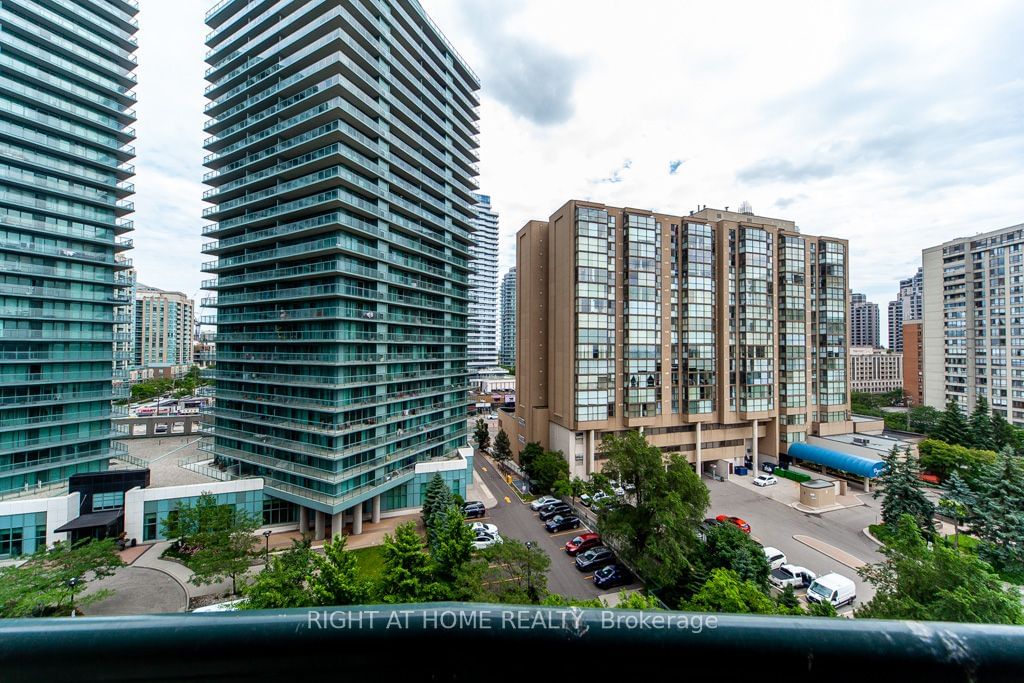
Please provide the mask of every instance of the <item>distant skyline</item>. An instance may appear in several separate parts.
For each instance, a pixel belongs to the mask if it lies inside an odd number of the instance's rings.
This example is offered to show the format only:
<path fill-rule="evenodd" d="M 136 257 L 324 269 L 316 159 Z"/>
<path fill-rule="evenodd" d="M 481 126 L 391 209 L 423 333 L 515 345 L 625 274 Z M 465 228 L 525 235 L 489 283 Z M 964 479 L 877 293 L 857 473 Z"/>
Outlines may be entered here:
<path fill-rule="evenodd" d="M 953 238 L 1024 223 L 1024 76 L 1024 55 L 1014 43 L 1024 32 L 1024 5 L 1011 2 L 910 2 L 894 5 L 857 3 L 633 3 L 628 8 L 609 0 L 552 2 L 537 0 L 422 0 L 427 12 L 482 79 L 480 191 L 492 195 L 501 219 L 500 273 L 514 265 L 514 233 L 530 218 L 545 218 L 566 196 L 665 211 L 687 211 L 701 205 L 736 208 L 748 200 L 757 214 L 791 219 L 808 232 L 846 238 L 851 242 L 851 286 L 883 309 L 920 264 L 920 250 Z M 202 167 L 205 11 L 214 3 L 207 0 L 140 0 L 134 259 L 142 282 L 201 298 L 202 255 Z"/>

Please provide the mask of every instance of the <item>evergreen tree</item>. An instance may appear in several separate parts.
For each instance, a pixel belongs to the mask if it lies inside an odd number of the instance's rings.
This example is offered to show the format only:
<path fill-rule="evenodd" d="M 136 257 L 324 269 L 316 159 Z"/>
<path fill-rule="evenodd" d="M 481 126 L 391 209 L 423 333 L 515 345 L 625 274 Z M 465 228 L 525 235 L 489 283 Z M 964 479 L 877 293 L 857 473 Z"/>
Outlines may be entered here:
<path fill-rule="evenodd" d="M 887 468 L 877 479 L 879 486 L 873 493 L 874 498 L 882 497 L 882 521 L 888 528 L 894 529 L 904 514 L 911 515 L 925 534 L 930 536 L 933 532 L 931 524 L 934 513 L 934 507 L 924 494 L 924 487 L 919 475 L 917 460 L 907 451 L 901 454 L 896 446 L 883 458 Z"/>
<path fill-rule="evenodd" d="M 978 396 L 975 408 L 970 417 L 970 445 L 977 449 L 992 450 L 996 447 L 992 419 L 989 413 L 989 405 L 987 399 L 983 396 Z"/>
<path fill-rule="evenodd" d="M 430 543 L 430 554 L 435 566 L 435 574 L 438 580 L 451 591 L 451 599 L 468 599 L 472 596 L 455 594 L 466 565 L 472 560 L 474 535 L 460 510 L 453 505 L 446 510 L 437 514 L 434 519 L 434 528 Z"/>
<path fill-rule="evenodd" d="M 422 517 L 426 528 L 430 528 L 433 515 L 439 510 L 441 510 L 446 492 L 450 495 L 450 491 L 445 483 L 443 478 L 439 473 L 435 473 L 428 483 L 424 493 L 424 497 L 422 503 Z"/>
<path fill-rule="evenodd" d="M 1001 450 L 1006 447 L 1011 447 L 1016 453 L 1022 449 L 1022 443 L 1021 430 L 1012 425 L 998 412 L 992 413 L 992 424 L 994 444 L 994 450 Z"/>
<path fill-rule="evenodd" d="M 939 510 L 945 515 L 953 519 L 955 523 L 955 546 L 959 549 L 959 534 L 960 528 L 968 518 L 975 502 L 975 495 L 960 476 L 954 472 L 946 481 L 944 487 L 944 494 L 938 505 Z"/>
<path fill-rule="evenodd" d="M 386 534 L 383 545 L 383 568 L 381 576 L 382 598 L 384 602 L 395 603 L 429 602 L 444 595 L 443 587 L 435 583 L 433 575 L 433 565 L 413 522 L 407 522 L 396 527 L 394 536 Z"/>
<path fill-rule="evenodd" d="M 489 429 L 486 422 L 483 418 L 478 418 L 475 424 L 474 437 L 477 449 L 481 450 L 485 450 L 489 449 L 490 445 Z"/>
<path fill-rule="evenodd" d="M 995 463 L 987 467 L 978 482 L 973 513 L 970 517 L 973 532 L 982 542 L 978 552 L 980 556 L 1005 573 L 1024 577 L 1024 465 L 1020 456 L 1015 456 L 1008 447 L 999 453 Z"/>
<path fill-rule="evenodd" d="M 509 437 L 505 431 L 501 429 L 496 436 L 494 440 L 494 445 L 492 453 L 495 460 L 499 465 L 504 467 L 512 457 Z"/>
<path fill-rule="evenodd" d="M 970 425 L 963 413 L 958 402 L 954 399 L 950 399 L 944 412 L 939 419 L 931 436 L 951 444 L 962 445 L 970 445 Z"/>
<path fill-rule="evenodd" d="M 310 592 L 318 605 L 326 606 L 366 604 L 371 594 L 371 583 L 365 579 L 360 578 L 355 556 L 346 550 L 347 537 L 343 535 L 335 535 L 333 540 L 324 544 L 324 555 L 314 554 L 313 563 L 316 571 L 310 582 Z"/>

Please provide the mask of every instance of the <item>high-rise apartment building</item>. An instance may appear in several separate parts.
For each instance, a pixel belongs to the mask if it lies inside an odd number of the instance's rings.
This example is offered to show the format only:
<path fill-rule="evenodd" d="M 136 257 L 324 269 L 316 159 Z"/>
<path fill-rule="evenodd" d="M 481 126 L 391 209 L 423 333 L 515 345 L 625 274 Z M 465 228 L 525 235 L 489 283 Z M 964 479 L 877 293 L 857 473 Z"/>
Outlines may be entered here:
<path fill-rule="evenodd" d="M 903 354 L 872 347 L 851 347 L 850 351 L 851 359 L 851 391 L 871 393 L 885 393 L 898 390 L 902 390 L 904 378 L 903 371 Z"/>
<path fill-rule="evenodd" d="M 136 311 L 137 273 L 135 268 L 128 268 L 123 273 L 126 283 L 124 291 L 128 298 L 126 302 L 114 308 L 114 315 L 123 322 L 116 324 L 114 328 L 115 333 L 114 352 L 115 386 L 124 382 L 124 378 L 128 377 L 130 369 L 136 366 Z"/>
<path fill-rule="evenodd" d="M 921 320 L 923 313 L 923 269 L 919 268 L 913 277 L 901 280 L 899 294 L 896 300 L 889 302 L 888 307 L 888 337 L 890 350 L 900 352 L 904 351 L 903 328 L 904 321 L 915 320 Z"/>
<path fill-rule="evenodd" d="M 942 409 L 949 400 L 957 400 L 965 411 L 973 410 L 977 396 L 986 396 L 992 410 L 1018 426 L 1024 426 L 1024 224 L 969 237 L 955 239 L 923 250 L 923 371 L 925 404 Z"/>
<path fill-rule="evenodd" d="M 509 367 L 515 367 L 516 361 L 515 351 L 516 327 L 516 268 L 512 267 L 503 275 L 500 291 L 500 344 L 499 361 L 502 366 Z"/>
<path fill-rule="evenodd" d="M 470 247 L 468 358 L 468 367 L 471 372 L 498 366 L 497 341 L 498 231 L 498 214 L 493 210 L 489 195 L 475 194 L 475 217 L 472 222 L 474 230 Z"/>
<path fill-rule="evenodd" d="M 127 303 L 125 270 L 132 264 L 120 256 L 132 243 L 121 236 L 133 229 L 124 217 L 134 209 L 130 201 L 134 132 L 136 3 L 123 0 L 52 1 L 6 0 L 0 4 L 0 216 L 0 287 L 4 296 L 0 311 L 0 492 L 29 489 L 67 479 L 72 473 L 105 470 L 111 457 L 122 450 L 111 425 L 114 362 L 124 359 L 113 348 L 123 333 L 115 327 L 127 321 L 114 309 Z M 31 534 L 38 528 L 26 523 Z"/>
<path fill-rule="evenodd" d="M 601 468 L 599 445 L 604 434 L 642 428 L 647 439 L 667 454 L 680 453 L 701 471 L 715 467 L 723 474 L 750 455 L 786 453 L 790 444 L 804 442 L 807 436 L 851 432 L 848 373 L 847 241 L 802 234 L 793 222 L 713 209 L 680 216 L 571 200 L 545 221 L 531 221 L 517 233 L 517 404 L 514 416 L 501 415 L 502 426 L 512 435 L 516 450 L 532 440 L 567 455 L 573 475 L 586 476 Z"/>
<path fill-rule="evenodd" d="M 917 320 L 904 321 L 903 332 L 904 345 L 903 358 L 903 380 L 904 396 L 910 407 L 916 407 L 924 405 L 923 343 L 922 334 L 922 321 Z"/>
<path fill-rule="evenodd" d="M 136 288 L 135 365 L 142 368 L 188 369 L 193 360 L 192 354 L 194 335 L 194 302 L 181 292 L 173 292 L 138 284 Z"/>
<path fill-rule="evenodd" d="M 850 293 L 850 316 L 851 320 L 850 339 L 851 346 L 859 346 L 880 347 L 880 314 L 878 305 L 868 301 L 864 294 L 856 293 Z"/>
<path fill-rule="evenodd" d="M 209 12 L 207 114 L 207 218 L 205 252 L 218 257 L 203 267 L 218 276 L 203 285 L 219 295 L 203 304 L 217 307 L 216 323 L 216 405 L 211 437 L 202 445 L 230 477 L 263 477 L 269 499 L 320 537 L 350 522 L 353 534 L 361 532 L 364 515 L 377 522 L 382 511 L 418 507 L 425 482 L 437 471 L 462 495 L 472 475 L 471 460 L 459 449 L 467 443 L 467 341 L 470 259 L 476 203 L 478 79 L 414 0 L 330 2 L 256 2 L 225 0 Z"/>

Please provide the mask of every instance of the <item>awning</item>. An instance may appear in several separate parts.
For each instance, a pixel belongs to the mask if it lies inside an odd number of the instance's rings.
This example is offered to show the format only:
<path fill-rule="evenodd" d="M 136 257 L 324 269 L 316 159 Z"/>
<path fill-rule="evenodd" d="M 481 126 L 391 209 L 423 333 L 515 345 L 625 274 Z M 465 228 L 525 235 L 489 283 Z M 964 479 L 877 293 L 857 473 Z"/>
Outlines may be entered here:
<path fill-rule="evenodd" d="M 878 476 L 887 468 L 883 461 L 837 451 L 803 443 L 789 445 L 788 456 L 822 465 L 863 477 L 873 478 Z"/>
<path fill-rule="evenodd" d="M 64 525 L 54 530 L 54 533 L 61 533 L 76 530 L 89 529 L 101 527 L 106 528 L 122 517 L 124 513 L 123 509 L 116 509 L 112 510 L 84 514 L 70 521 Z"/>

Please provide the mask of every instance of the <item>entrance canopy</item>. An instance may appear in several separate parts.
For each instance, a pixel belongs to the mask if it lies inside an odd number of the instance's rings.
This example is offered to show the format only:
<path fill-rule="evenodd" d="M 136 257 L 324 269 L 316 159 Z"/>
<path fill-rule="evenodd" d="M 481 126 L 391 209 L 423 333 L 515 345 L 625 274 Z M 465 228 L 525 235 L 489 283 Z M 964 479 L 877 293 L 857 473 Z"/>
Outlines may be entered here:
<path fill-rule="evenodd" d="M 55 533 L 61 533 L 79 530 L 102 528 L 106 528 L 113 524 L 124 515 L 123 509 L 116 509 L 106 511 L 83 514 L 60 527 L 54 530 Z"/>
<path fill-rule="evenodd" d="M 880 475 L 886 468 L 886 464 L 882 461 L 802 443 L 797 443 L 789 446 L 788 455 L 794 458 L 811 462 L 862 477 L 874 478 Z"/>

